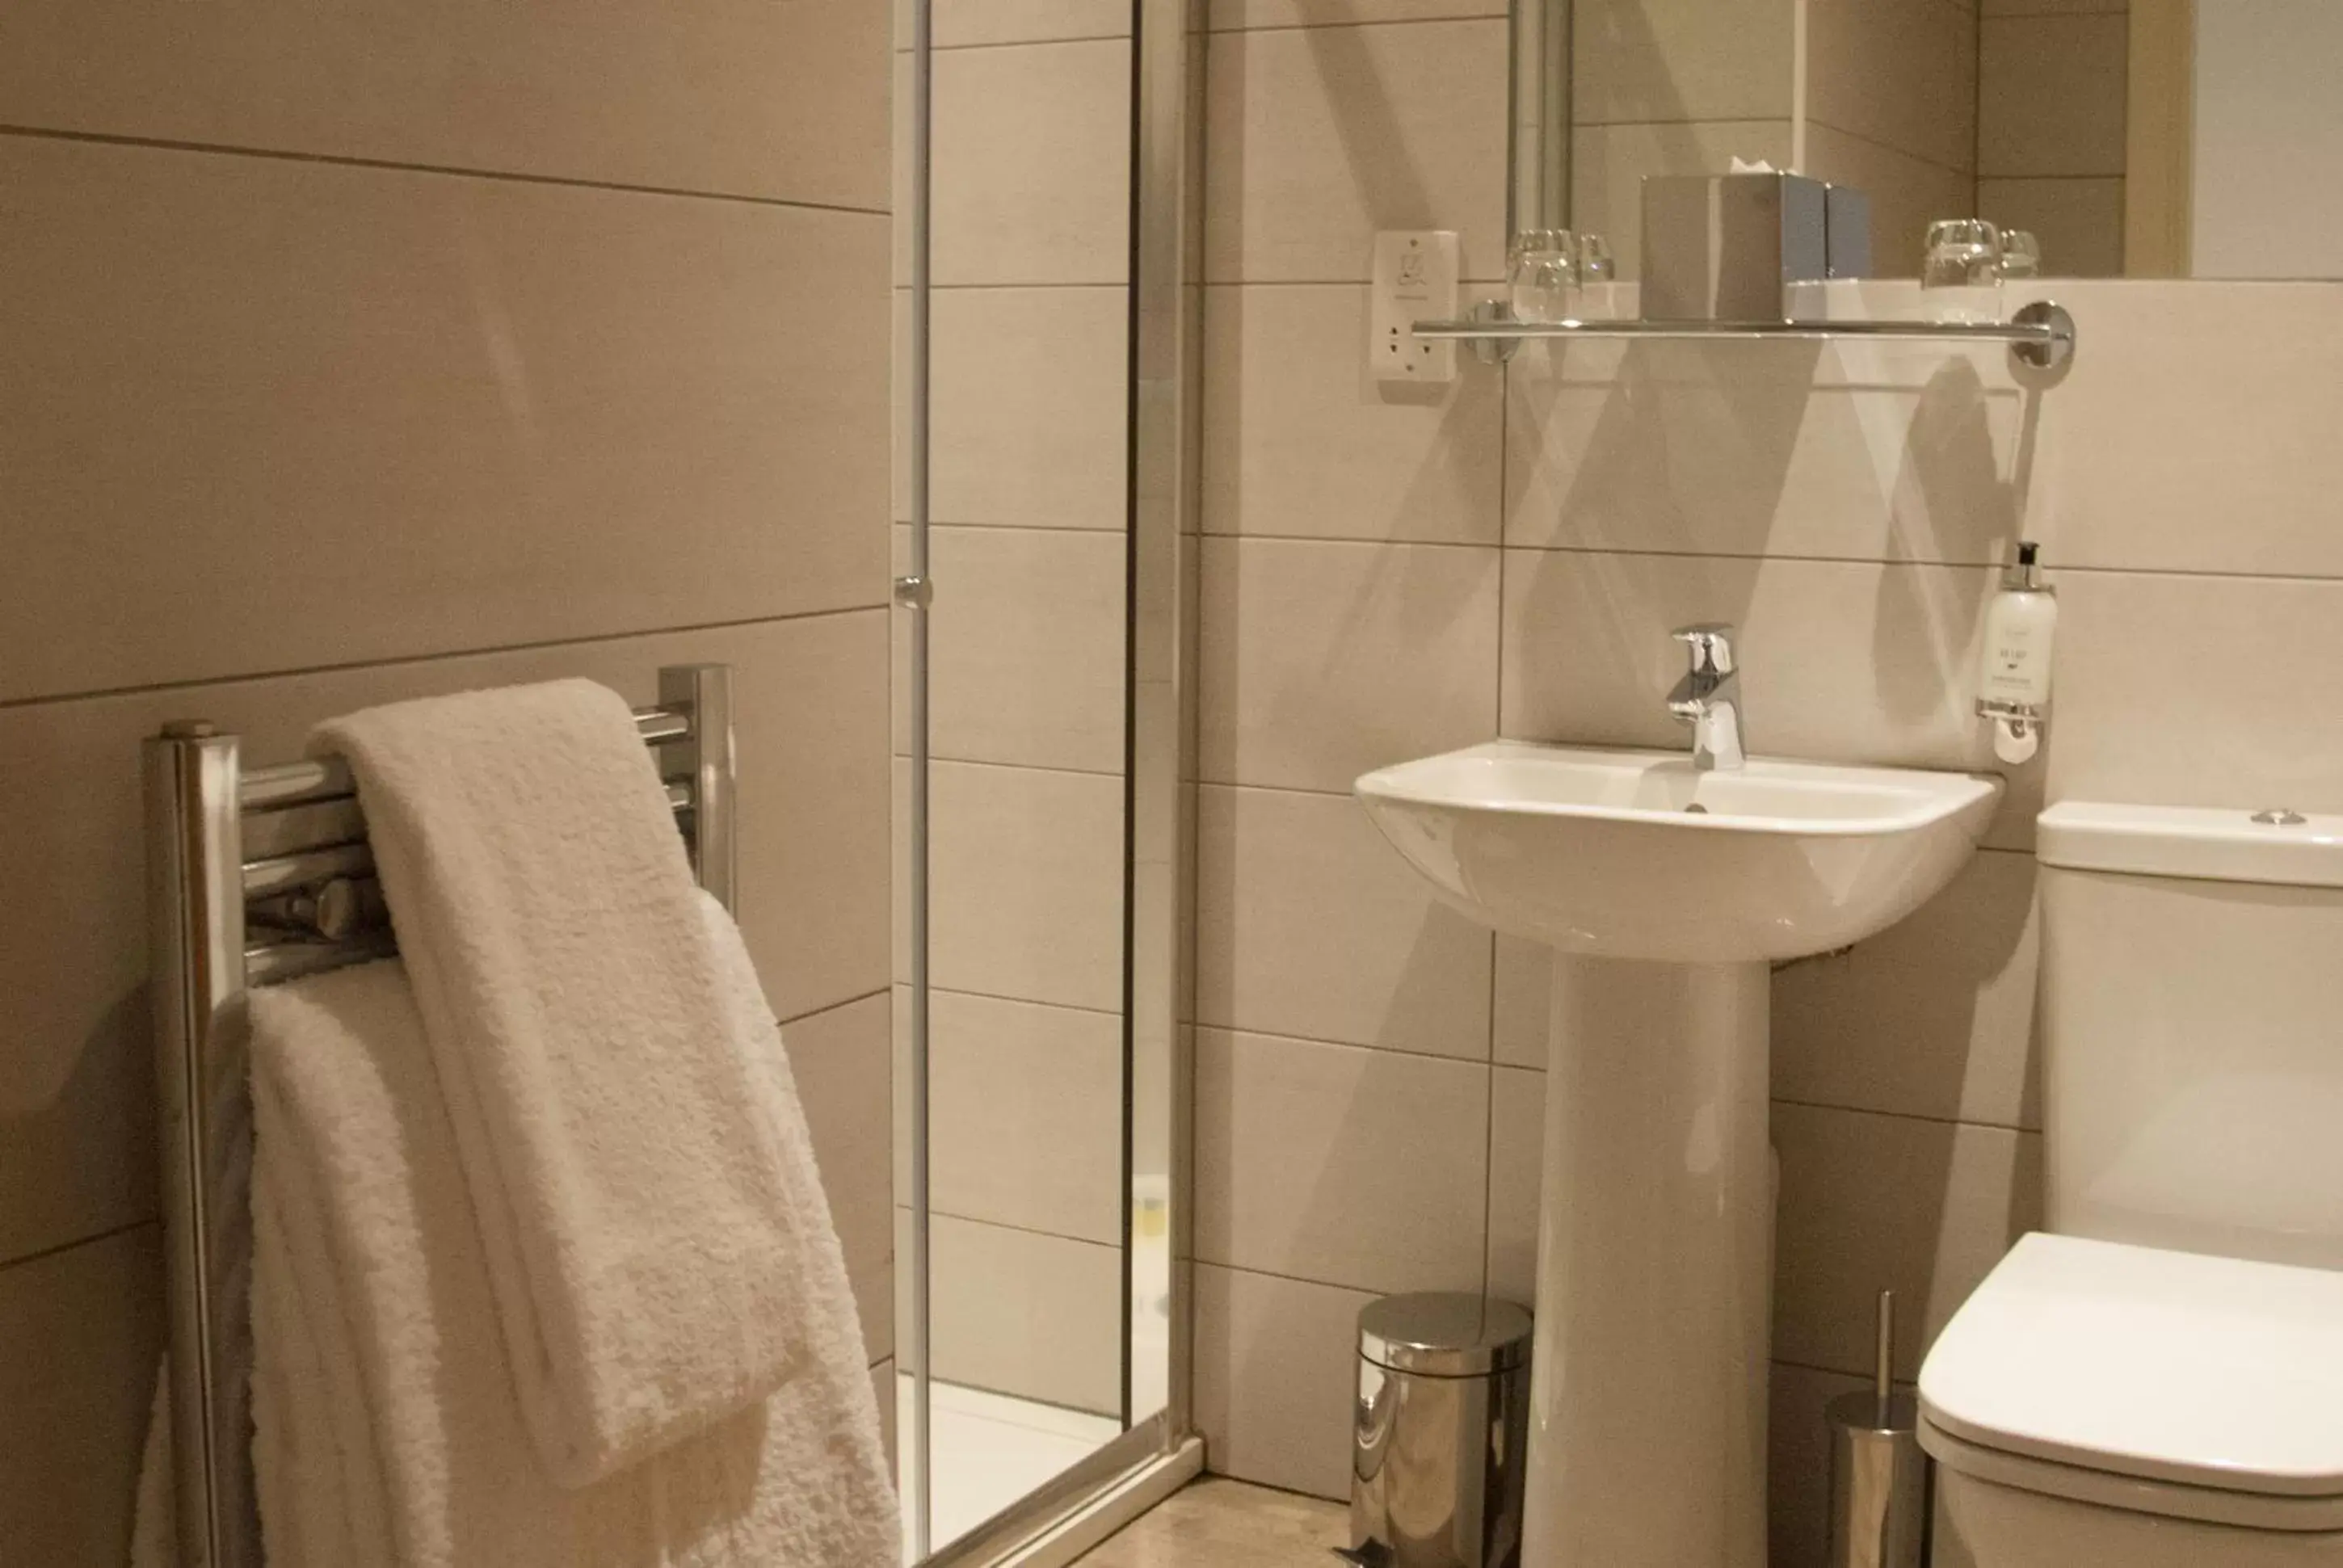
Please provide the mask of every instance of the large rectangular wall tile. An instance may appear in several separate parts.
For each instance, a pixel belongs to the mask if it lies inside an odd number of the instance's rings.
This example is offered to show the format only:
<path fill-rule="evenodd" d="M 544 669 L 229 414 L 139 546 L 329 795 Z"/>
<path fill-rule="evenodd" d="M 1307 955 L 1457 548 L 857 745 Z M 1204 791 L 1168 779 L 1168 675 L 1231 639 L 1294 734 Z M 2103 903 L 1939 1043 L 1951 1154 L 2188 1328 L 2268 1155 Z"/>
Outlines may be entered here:
<path fill-rule="evenodd" d="M 1212 1472 L 1281 1489 L 1329 1498 L 1348 1498 L 1351 1483 L 1351 1416 L 1356 1399 L 1356 1316 L 1374 1297 L 1369 1293 L 1198 1264 L 1194 1272 L 1194 1411 Z"/>
<path fill-rule="evenodd" d="M 931 979 L 936 987 L 1120 1013 L 1122 984 L 1123 782 L 1114 776 L 937 761 L 930 769 Z"/>
<path fill-rule="evenodd" d="M 1640 277 L 1641 192 L 1643 179 L 1653 175 L 1725 173 L 1734 157 L 1770 161 L 1779 168 L 1790 166 L 1793 126 L 1787 116 L 1742 120 L 1623 124 L 1575 126 L 1572 140 L 1572 213 L 1575 228 L 1604 235 L 1613 249 L 1621 281 Z"/>
<path fill-rule="evenodd" d="M 938 522 L 1121 530 L 1127 508 L 1129 297 L 1121 286 L 1101 286 L 943 288 L 931 295 L 930 515 Z"/>
<path fill-rule="evenodd" d="M 2125 171 L 2128 50 L 2128 18 L 2119 14 L 1985 17 L 1979 28 L 1978 173 L 1992 176 L 2120 175 Z"/>
<path fill-rule="evenodd" d="M 933 62 L 932 277 L 939 284 L 1120 284 L 1128 276 L 1130 243 L 1131 46 L 1124 39 L 945 51 Z"/>
<path fill-rule="evenodd" d="M 929 735 L 931 756 L 947 759 L 1105 773 L 1123 770 L 1125 747 L 1125 646 L 1127 541 L 1120 533 L 1046 529 L 940 527 L 930 530 L 930 575 L 934 584 L 929 646 Z M 910 625 L 897 618 L 896 750 L 909 753 Z"/>
<path fill-rule="evenodd" d="M 1202 646 L 1197 768 L 1203 779 L 1341 792 L 1374 768 L 1492 739 L 1497 723 L 1498 548 L 1209 538 L 1203 541 L 1199 612 Z"/>
<path fill-rule="evenodd" d="M 1481 1060 L 1488 1056 L 1491 937 L 1460 914 L 1439 904 L 1350 797 L 1209 786 L 1198 790 L 1196 1020 L 1213 1026 Z"/>
<path fill-rule="evenodd" d="M 1495 543 L 1500 527 L 1503 386 L 1500 372 L 1460 353 L 1457 379 L 1445 387 L 1374 381 L 1367 360 L 1366 289 L 1351 284 L 1212 286 L 1204 291 L 1202 521 L 1206 532 L 1380 539 Z"/>
<path fill-rule="evenodd" d="M 612 4 L 561 13 L 554 31 L 546 12 L 442 0 L 389 7 L 314 6 L 289 0 L 159 12 L 131 0 L 29 0 L 10 9 L 9 47 L 0 57 L 0 122 L 13 126 L 733 195 L 886 210 L 888 15 L 881 5 L 780 5 L 736 0 L 683 8 Z"/>
<path fill-rule="evenodd" d="M 1389 1293 L 1433 1290 L 1477 1292 L 1482 1284 L 1488 1149 L 1488 1068 L 1466 1063 L 1291 1039 L 1204 1030 L 1197 1032 L 1195 1063 L 1195 1255 L 1200 1261 Z"/>
<path fill-rule="evenodd" d="M 7 1438 L 0 1442 L 0 1534 L 11 1564 L 113 1564 L 126 1561 L 137 1475 L 159 1367 L 164 1331 L 161 1247 L 156 1231 L 144 1227 L 0 1271 L 0 1342 L 11 1350 L 0 1362 L 0 1411 L 6 1412 Z"/>
<path fill-rule="evenodd" d="M 2068 376 L 2041 397 L 2032 489 L 2046 559 L 2054 565 L 2343 577 L 2343 529 L 2335 526 L 2334 497 L 2343 492 L 2343 444 L 2334 441 L 2329 394 L 2343 379 L 2343 284 L 2185 282 L 2051 283 L 2028 292 L 2071 301 L 2083 338 Z"/>
<path fill-rule="evenodd" d="M 1499 1066 L 1493 1069 L 1490 1110 L 1487 1293 L 1527 1306 L 1534 1306 L 1541 1211 L 1545 1073 Z"/>
<path fill-rule="evenodd" d="M 2039 1079 L 2033 1031 L 2039 950 L 2035 921 L 2036 862 L 2030 855 L 1987 851 L 1974 858 L 1945 891 L 1904 921 L 1858 944 L 1851 953 L 1799 963 L 1775 975 L 1772 993 L 1774 1093 L 1791 1101 L 2016 1127 L 2039 1126 Z"/>
<path fill-rule="evenodd" d="M 1373 233 L 1387 229 L 1453 229 L 1461 232 L 1463 276 L 1485 280 L 1503 277 L 1506 115 L 1506 25 L 1493 19 L 1214 34 L 1208 47 L 1205 274 L 1210 282 L 1366 280 Z"/>
<path fill-rule="evenodd" d="M 939 990 L 930 997 L 930 1180 L 937 1212 L 1120 1246 L 1127 1201 L 1122 1181 L 1122 1048 L 1119 1016 Z M 898 1181 L 908 1195 L 910 1144 L 907 1135 L 897 1143 Z M 899 1059 L 908 1054 L 908 1009 L 898 1011 Z"/>
<path fill-rule="evenodd" d="M 938 49 L 1022 43 L 1130 36 L 1133 9 L 1127 0 L 942 0 L 933 7 L 933 41 Z M 910 0 L 896 0 L 897 47 L 910 47 Z"/>
<path fill-rule="evenodd" d="M 830 1214 L 863 1312 L 863 1334 L 869 1352 L 874 1359 L 892 1352 L 892 1306 L 888 1275 L 893 1243 L 889 1123 L 892 1088 L 889 997 L 883 993 L 792 1021 L 782 1030 L 789 1062 L 812 1139 Z"/>
<path fill-rule="evenodd" d="M 2042 249 L 2045 275 L 2056 278 L 2119 278 L 2125 274 L 2125 181 L 2118 176 L 1984 179 L 1977 184 L 1977 211 L 2004 228 L 2019 228 L 2034 233 Z"/>
<path fill-rule="evenodd" d="M 1684 654 L 1668 631 L 1695 620 L 1735 623 L 1752 751 L 1813 759 L 1895 765 L 1991 769 L 1991 749 L 1973 710 L 1978 630 L 1995 574 L 1982 568 L 1874 563 L 1509 550 L 1507 554 L 1502 729 L 1508 737 L 1682 749 L 1686 734 L 1666 709 L 1666 694 L 1684 671 Z"/>
<path fill-rule="evenodd" d="M 1570 23 L 1574 77 L 1569 110 L 1576 125 L 1775 119 L 1794 113 L 1794 0 L 1578 0 Z"/>
<path fill-rule="evenodd" d="M 1885 278 L 1916 278 L 1920 274 L 1928 224 L 1950 214 L 1966 214 L 1976 210 L 1976 176 L 1966 168 L 1930 160 L 1817 121 L 1808 124 L 1806 174 L 1833 182 L 1855 186 L 1869 195 L 1874 276 Z M 1917 0 L 1929 11 L 1947 10 L 1941 0 Z"/>
<path fill-rule="evenodd" d="M 2003 559 L 2019 525 L 2011 482 L 2026 407 L 1998 349 L 1947 350 L 1940 346 L 1755 343 L 1572 344 L 1566 349 L 1532 344 L 1513 362 L 1507 407 L 1507 543 L 1574 548 L 1986 563 Z"/>
<path fill-rule="evenodd" d="M 2343 666 L 2303 651 L 2324 646 L 2343 617 L 2343 582 L 2073 571 L 2063 576 L 2056 671 L 2057 718 L 2046 739 L 2051 798 L 2258 809 L 2284 804 L 2306 810 L 2343 810 L 2343 731 L 2330 719 L 2343 710 Z"/>
<path fill-rule="evenodd" d="M 1871 1367 L 1877 1293 L 1896 1289 L 1906 1326 L 1897 1342 L 1897 1374 L 1910 1378 L 1950 1316 L 2019 1236 L 2041 1223 L 2041 1139 L 2008 1130 L 1775 1103 L 1772 1137 L 1780 1162 L 1773 1344 L 1777 1358 L 1810 1366 L 1856 1373 Z"/>
<path fill-rule="evenodd" d="M 1974 168 L 1977 112 L 1977 20 L 1972 8 L 1946 0 L 1805 0 L 1807 118 L 1937 166 L 1968 172 Z M 1881 188 L 1869 187 L 1876 204 Z"/>
<path fill-rule="evenodd" d="M 254 766 L 295 759 L 309 726 L 330 716 L 395 699 L 573 675 L 603 680 L 639 704 L 653 700 L 659 664 L 720 661 L 733 666 L 739 748 L 740 915 L 769 998 L 780 1017 L 798 1017 L 870 992 L 885 985 L 884 611 L 871 612 L 0 709 L 0 885 L 43 890 L 0 923 L 0 994 L 11 998 L 9 1049 L 0 1056 L 1 1257 L 18 1256 L 152 1213 L 152 1075 L 146 987 L 141 740 L 172 719 L 206 717 L 240 737 Z"/>
<path fill-rule="evenodd" d="M 1121 1407 L 1123 1269 L 1120 1249 L 939 1215 L 932 1220 L 932 1345 L 936 1377 L 964 1385 L 1101 1413 L 1119 1412 Z"/>
<path fill-rule="evenodd" d="M 886 397 L 882 216 L 22 137 L 0 145 L 0 176 L 21 217 L 0 241 L 0 327 L 13 366 L 0 390 L 0 467 L 10 475 L 10 569 L 0 580 L 0 700 L 766 617 L 879 602 L 883 594 Z"/>

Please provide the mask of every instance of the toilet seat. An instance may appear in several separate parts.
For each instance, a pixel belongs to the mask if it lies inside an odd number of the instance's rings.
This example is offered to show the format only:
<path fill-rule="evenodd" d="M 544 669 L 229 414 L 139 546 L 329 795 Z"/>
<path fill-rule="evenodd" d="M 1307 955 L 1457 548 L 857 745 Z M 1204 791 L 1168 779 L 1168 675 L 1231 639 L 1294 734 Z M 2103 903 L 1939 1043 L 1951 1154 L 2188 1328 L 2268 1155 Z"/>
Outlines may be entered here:
<path fill-rule="evenodd" d="M 2036 1233 L 2025 1237 L 1957 1312 L 1928 1355 L 1920 1378 L 1922 1445 L 1950 1470 L 2026 1490 L 2126 1510 L 2250 1528 L 2292 1532 L 2343 1531 L 2343 1273 Z"/>

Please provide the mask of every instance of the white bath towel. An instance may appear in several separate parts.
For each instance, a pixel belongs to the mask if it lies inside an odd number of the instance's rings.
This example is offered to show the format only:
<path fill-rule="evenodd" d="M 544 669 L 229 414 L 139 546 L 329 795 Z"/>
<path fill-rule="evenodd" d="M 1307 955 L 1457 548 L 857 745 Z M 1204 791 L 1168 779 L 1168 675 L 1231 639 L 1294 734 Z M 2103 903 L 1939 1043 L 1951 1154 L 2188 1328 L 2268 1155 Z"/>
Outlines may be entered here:
<path fill-rule="evenodd" d="M 394 960 L 255 992 L 251 1003 L 256 1131 L 254 1282 L 256 1471 L 270 1568 L 625 1568 L 659 1564 L 789 1568 L 891 1568 L 900 1561 L 895 1511 L 852 1302 L 809 1162 L 801 1172 L 814 1211 L 800 1218 L 800 1245 L 815 1258 L 788 1302 L 752 1310 L 793 1312 L 791 1369 L 775 1392 L 642 1462 L 581 1488 L 556 1484 L 540 1462 L 518 1396 L 474 1191 L 405 970 Z M 806 1148 L 793 1083 L 779 1050 L 756 1064 L 750 1113 L 779 1121 L 776 1141 L 793 1151 Z M 728 920 L 710 905 L 708 924 L 723 966 L 746 996 L 755 986 Z"/>
<path fill-rule="evenodd" d="M 343 754 L 354 771 L 382 885 L 451 1125 L 528 1426 L 554 1480 L 578 1487 L 614 1474 L 759 1402 L 805 1370 L 835 1256 L 800 1130 L 769 1114 L 749 1063 L 778 1055 L 770 1016 L 728 987 L 660 780 L 624 702 L 592 682 L 572 680 L 409 702 L 361 711 L 322 727 L 312 749 Z"/>

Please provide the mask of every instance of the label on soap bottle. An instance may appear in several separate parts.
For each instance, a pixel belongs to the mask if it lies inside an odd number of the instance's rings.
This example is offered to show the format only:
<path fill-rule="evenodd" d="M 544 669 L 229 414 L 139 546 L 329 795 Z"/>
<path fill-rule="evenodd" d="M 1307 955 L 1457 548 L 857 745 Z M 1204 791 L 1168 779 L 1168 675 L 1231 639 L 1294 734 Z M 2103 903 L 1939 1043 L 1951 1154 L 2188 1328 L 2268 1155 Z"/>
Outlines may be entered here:
<path fill-rule="evenodd" d="M 1997 593 L 1987 613 L 1981 680 L 1982 695 L 1994 700 L 2039 706 L 2049 699 L 2052 648 L 2057 609 L 2056 597 L 2041 589 L 2005 589 Z"/>

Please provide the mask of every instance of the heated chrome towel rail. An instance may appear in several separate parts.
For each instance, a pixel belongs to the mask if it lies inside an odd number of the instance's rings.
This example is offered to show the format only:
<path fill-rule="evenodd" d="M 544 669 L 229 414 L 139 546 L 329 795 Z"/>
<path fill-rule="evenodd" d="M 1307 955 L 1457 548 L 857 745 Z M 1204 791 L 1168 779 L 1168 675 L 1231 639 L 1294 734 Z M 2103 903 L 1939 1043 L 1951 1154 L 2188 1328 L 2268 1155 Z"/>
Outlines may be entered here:
<path fill-rule="evenodd" d="M 390 955 L 397 950 L 377 888 L 353 782 L 345 765 L 329 759 L 244 771 L 237 738 L 201 722 L 181 722 L 145 743 L 152 988 L 158 1070 L 158 1127 L 169 1311 L 170 1400 L 181 1568 L 258 1568 L 262 1561 L 251 1466 L 248 1314 L 251 1138 L 242 1000 L 246 989 Z M 733 750 L 729 668 L 691 665 L 660 670 L 659 706 L 635 713 L 643 741 L 655 749 L 699 884 L 730 908 L 734 900 Z"/>

